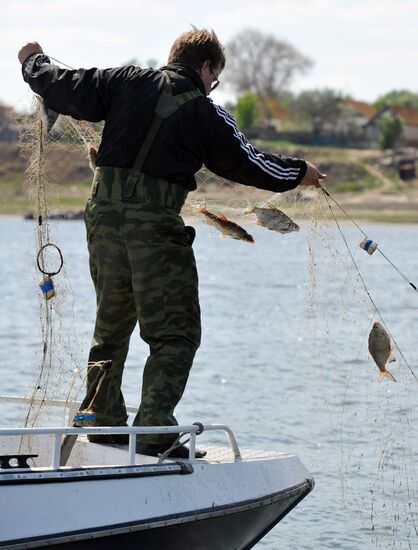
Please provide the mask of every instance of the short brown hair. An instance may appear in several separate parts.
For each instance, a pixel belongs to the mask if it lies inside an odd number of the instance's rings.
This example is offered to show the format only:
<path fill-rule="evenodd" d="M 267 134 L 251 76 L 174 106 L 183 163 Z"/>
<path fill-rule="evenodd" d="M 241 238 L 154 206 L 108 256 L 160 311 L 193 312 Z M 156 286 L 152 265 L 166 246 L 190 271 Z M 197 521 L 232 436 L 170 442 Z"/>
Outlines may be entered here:
<path fill-rule="evenodd" d="M 221 70 L 225 67 L 225 59 L 224 48 L 218 39 L 214 31 L 209 32 L 207 29 L 198 29 L 194 27 L 192 30 L 183 33 L 177 37 L 173 44 L 169 54 L 168 63 L 182 63 L 190 66 L 197 71 L 205 60 L 209 60 L 212 67 L 216 68 L 220 66 Z"/>

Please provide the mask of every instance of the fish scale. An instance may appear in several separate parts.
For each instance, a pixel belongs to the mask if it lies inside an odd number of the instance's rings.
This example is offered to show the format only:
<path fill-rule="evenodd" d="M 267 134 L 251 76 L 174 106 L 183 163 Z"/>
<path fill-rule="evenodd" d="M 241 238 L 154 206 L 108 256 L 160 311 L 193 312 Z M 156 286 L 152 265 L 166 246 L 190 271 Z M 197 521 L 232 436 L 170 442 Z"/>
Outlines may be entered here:
<path fill-rule="evenodd" d="M 388 377 L 396 382 L 396 380 L 390 371 L 386 370 L 386 365 L 392 357 L 392 343 L 389 334 L 380 322 L 375 321 L 369 335 L 368 346 L 370 353 L 380 371 L 380 381 L 385 377 Z"/>
<path fill-rule="evenodd" d="M 205 208 L 200 208 L 199 211 L 204 215 L 207 222 L 215 227 L 220 231 L 222 236 L 229 236 L 233 238 L 238 240 L 242 240 L 247 242 L 254 243 L 253 237 L 243 228 L 237 224 L 227 219 L 224 215 L 218 216 L 209 211 Z"/>
<path fill-rule="evenodd" d="M 274 207 L 264 208 L 256 207 L 251 211 L 256 215 L 258 224 L 271 230 L 279 232 L 283 234 L 295 231 L 299 231 L 300 227 L 289 217 L 282 211 Z"/>

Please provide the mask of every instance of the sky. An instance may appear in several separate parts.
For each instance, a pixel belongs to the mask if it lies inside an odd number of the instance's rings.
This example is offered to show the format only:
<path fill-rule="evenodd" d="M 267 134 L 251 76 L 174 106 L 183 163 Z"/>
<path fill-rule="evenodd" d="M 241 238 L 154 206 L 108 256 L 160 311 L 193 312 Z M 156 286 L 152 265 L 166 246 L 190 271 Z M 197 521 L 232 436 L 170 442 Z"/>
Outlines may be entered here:
<path fill-rule="evenodd" d="M 256 29 L 288 42 L 300 52 L 314 60 L 314 65 L 306 74 L 296 76 L 290 87 L 295 93 L 306 89 L 331 88 L 352 96 L 356 99 L 371 102 L 390 90 L 406 88 L 418 94 L 418 31 L 418 0 L 275 0 L 214 0 L 208 1 L 190 0 L 0 0 L 0 102 L 23 111 L 30 102 L 31 92 L 22 79 L 16 52 L 28 41 L 38 41 L 46 53 L 73 67 L 115 67 L 136 57 L 144 66 L 149 59 L 156 59 L 163 66 L 174 37 L 193 26 L 214 29 L 222 43 L 226 44 L 239 32 L 247 28 Z M 213 93 L 214 102 L 221 103 L 234 99 L 234 93 L 224 84 Z"/>

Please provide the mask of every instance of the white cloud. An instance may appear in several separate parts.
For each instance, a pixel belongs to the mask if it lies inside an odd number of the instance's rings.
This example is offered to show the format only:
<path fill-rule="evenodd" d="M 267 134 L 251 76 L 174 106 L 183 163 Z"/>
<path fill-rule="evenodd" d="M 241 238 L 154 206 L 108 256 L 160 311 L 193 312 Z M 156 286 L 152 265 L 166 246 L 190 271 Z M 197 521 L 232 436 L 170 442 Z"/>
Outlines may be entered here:
<path fill-rule="evenodd" d="M 171 16 L 175 11 L 175 4 L 158 0 L 151 2 L 144 0 L 69 0 L 65 1 L 45 0 L 36 2 L 32 0 L 21 1 L 16 0 L 3 7 L 3 16 L 7 17 L 24 19 L 27 25 L 37 24 L 40 20 L 44 23 L 49 21 L 62 22 L 74 20 L 78 25 L 93 24 L 104 20 L 111 25 L 116 20 L 124 18 L 127 24 L 135 22 L 140 25 L 143 20 L 150 20 L 155 18 Z"/>
<path fill-rule="evenodd" d="M 281 2 L 274 0 L 212 0 L 210 4 L 188 0 L 147 0 L 40 0 L 15 0 L 2 2 L 2 16 L 0 20 L 0 41 L 1 61 L 7 60 L 7 79 L 2 79 L 0 99 L 12 102 L 24 87 L 16 61 L 17 50 L 26 41 L 37 39 L 50 54 L 73 66 L 115 66 L 133 57 L 143 61 L 154 58 L 163 63 L 174 38 L 192 23 L 200 27 L 214 28 L 221 40 L 227 42 L 234 34 L 247 27 L 257 28 L 288 41 L 302 53 L 316 61 L 313 69 L 294 81 L 295 88 L 304 85 L 311 87 L 331 86 L 338 89 L 345 85 L 354 96 L 369 97 L 394 87 L 418 88 L 416 78 L 411 67 L 415 67 L 418 48 L 418 35 L 415 23 L 418 19 L 418 2 L 412 0 L 348 0 L 285 0 Z"/>

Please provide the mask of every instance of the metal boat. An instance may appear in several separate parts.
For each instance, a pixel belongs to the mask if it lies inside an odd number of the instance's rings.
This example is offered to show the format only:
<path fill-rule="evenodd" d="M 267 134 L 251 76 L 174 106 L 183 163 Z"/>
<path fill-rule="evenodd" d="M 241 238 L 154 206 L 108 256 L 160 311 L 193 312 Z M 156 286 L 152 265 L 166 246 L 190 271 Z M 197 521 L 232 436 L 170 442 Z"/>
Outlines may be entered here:
<path fill-rule="evenodd" d="M 118 427 L 84 428 L 64 427 L 0 428 L 0 548 L 11 550 L 53 547 L 139 550 L 233 550 L 251 548 L 314 488 L 313 478 L 295 455 L 288 453 L 240 450 L 233 433 L 226 425 L 196 424 L 172 427 Z M 189 434 L 190 457 L 186 460 L 149 457 L 135 453 L 135 437 L 150 432 Z M 204 446 L 208 452 L 204 459 L 193 459 L 196 437 L 203 438 L 206 432 L 224 432 L 228 443 L 226 447 Z M 129 446 L 88 443 L 87 434 L 129 433 Z M 60 454 L 63 437 L 69 434 L 78 436 L 66 466 L 60 466 Z M 48 405 L 52 407 L 66 407 L 69 417 L 78 404 L 51 400 Z M 2 397 L 0 402 L 23 403 L 25 398 Z"/>

